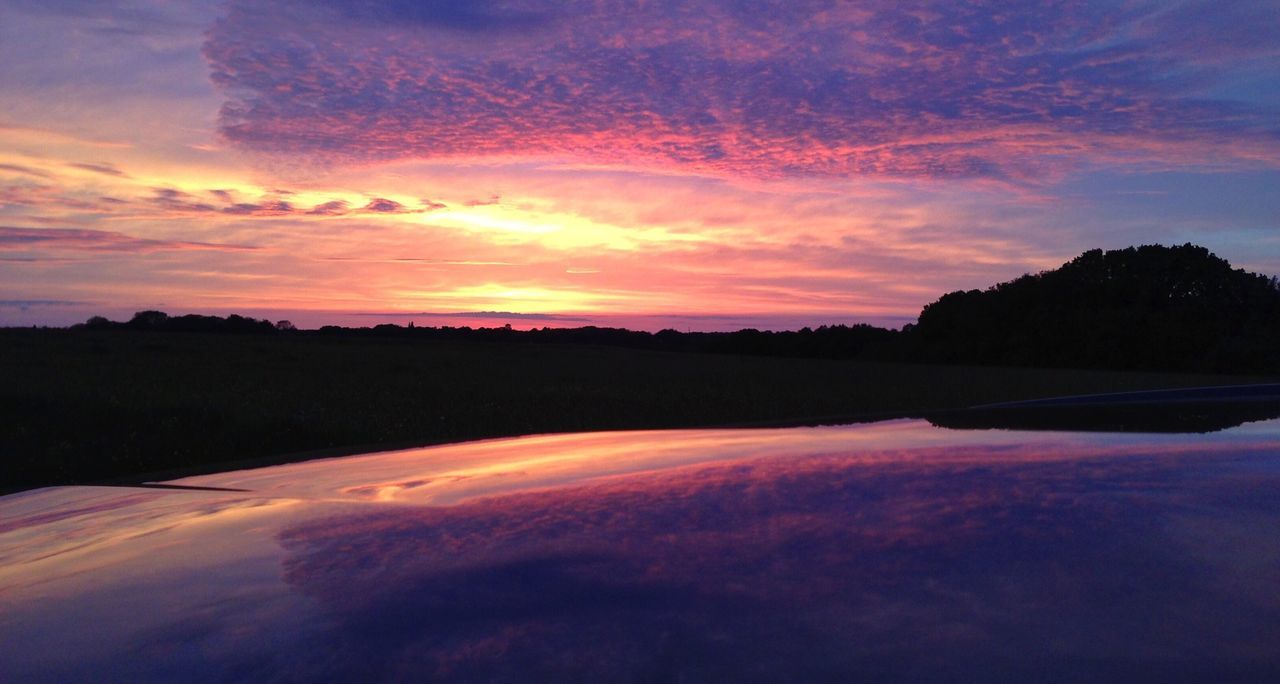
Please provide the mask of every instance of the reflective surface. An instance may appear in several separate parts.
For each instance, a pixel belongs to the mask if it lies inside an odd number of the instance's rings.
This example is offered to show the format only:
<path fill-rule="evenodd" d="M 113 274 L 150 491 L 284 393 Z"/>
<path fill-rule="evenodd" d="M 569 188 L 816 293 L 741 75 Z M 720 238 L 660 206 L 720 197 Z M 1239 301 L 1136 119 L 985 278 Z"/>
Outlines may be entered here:
<path fill-rule="evenodd" d="M 429 678 L 786 679 L 856 675 L 860 680 L 1045 680 L 1276 681 L 1280 665 L 1280 421 L 1253 423 L 1210 435 L 1107 434 L 944 430 L 917 420 L 858 426 L 719 431 L 626 432 L 533 437 L 334 459 L 178 480 L 174 484 L 247 490 L 225 491 L 79 487 L 46 489 L 0 498 L 0 670 L 20 679 L 418 679 Z"/>

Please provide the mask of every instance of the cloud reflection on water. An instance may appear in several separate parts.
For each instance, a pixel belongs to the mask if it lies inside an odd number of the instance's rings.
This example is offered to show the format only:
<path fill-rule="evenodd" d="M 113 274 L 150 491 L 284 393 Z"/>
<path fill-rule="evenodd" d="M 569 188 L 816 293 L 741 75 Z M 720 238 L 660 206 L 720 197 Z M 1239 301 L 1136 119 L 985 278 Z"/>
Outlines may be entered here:
<path fill-rule="evenodd" d="M 1105 458 L 1040 460 L 1014 445 L 968 461 L 945 449 L 918 449 L 913 460 L 873 463 L 841 455 L 774 457 L 612 477 L 540 491 L 498 495 L 444 508 L 401 506 L 320 518 L 282 530 L 286 581 L 320 602 L 333 620 L 332 648 L 320 671 L 382 676 L 660 678 L 812 678 L 850 672 L 899 677 L 1198 678 L 1212 674 L 1252 678 L 1280 672 L 1280 602 L 1259 583 L 1239 581 L 1244 568 L 1262 569 L 1275 579 L 1276 541 L 1263 532 L 1280 513 L 1280 473 L 1252 468 L 1249 454 L 1171 453 L 1148 446 L 1117 447 Z M 1232 529 L 1242 543 L 1206 554 L 1206 528 Z"/>
<path fill-rule="evenodd" d="M 1279 680 L 1280 634 L 1280 464 L 1276 421 L 1249 424 L 1209 436 L 942 430 L 915 420 L 869 425 L 761 430 L 707 430 L 546 435 L 332 459 L 188 478 L 171 484 L 232 489 L 51 488 L 0 498 L 0 654 L 0 670 L 23 680 L 193 681 L 503 679 L 828 679 L 853 673 L 866 680 Z"/>

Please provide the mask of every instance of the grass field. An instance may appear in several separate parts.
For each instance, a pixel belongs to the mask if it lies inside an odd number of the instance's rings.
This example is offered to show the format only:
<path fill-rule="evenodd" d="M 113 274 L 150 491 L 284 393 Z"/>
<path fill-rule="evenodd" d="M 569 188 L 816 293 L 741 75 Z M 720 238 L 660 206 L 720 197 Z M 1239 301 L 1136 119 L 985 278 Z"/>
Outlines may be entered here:
<path fill-rule="evenodd" d="M 733 425 L 841 416 L 856 418 L 903 416 L 988 402 L 1069 394 L 1262 381 L 1274 378 L 941 366 L 645 352 L 618 348 L 512 344 L 462 344 L 397 340 L 343 339 L 301 335 L 255 336 L 141 332 L 0 329 L 0 450 L 4 463 L 0 487 L 7 490 L 40 485 L 118 479 L 169 470 L 188 472 L 231 467 L 252 459 L 292 460 L 329 453 L 544 432 Z"/>

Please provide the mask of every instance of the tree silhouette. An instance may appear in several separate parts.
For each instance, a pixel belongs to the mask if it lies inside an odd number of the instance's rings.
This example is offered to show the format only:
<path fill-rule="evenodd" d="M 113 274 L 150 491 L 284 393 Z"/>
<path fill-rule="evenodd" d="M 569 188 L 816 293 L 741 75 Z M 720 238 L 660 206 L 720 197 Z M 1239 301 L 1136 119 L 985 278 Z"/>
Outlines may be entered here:
<path fill-rule="evenodd" d="M 1187 244 L 1174 247 L 1151 245 L 1112 251 L 1090 250 L 1055 270 L 1025 276 L 981 290 L 949 293 L 924 308 L 913 331 L 924 359 L 937 361 L 1015 365 L 1221 371 L 1280 369 L 1280 287 L 1275 279 L 1237 269 L 1202 247 Z"/>

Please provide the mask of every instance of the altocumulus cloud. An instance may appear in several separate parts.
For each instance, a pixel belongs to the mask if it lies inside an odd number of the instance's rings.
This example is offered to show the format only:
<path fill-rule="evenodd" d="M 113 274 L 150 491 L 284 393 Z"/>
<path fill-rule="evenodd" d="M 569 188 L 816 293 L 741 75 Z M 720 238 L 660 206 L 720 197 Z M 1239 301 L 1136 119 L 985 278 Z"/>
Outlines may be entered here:
<path fill-rule="evenodd" d="M 375 197 L 364 205 L 354 209 L 346 200 L 331 200 L 316 205 L 308 209 L 296 206 L 274 195 L 264 195 L 256 201 L 237 201 L 233 193 L 225 190 L 213 189 L 205 192 L 223 202 L 219 205 L 200 201 L 196 195 L 175 188 L 157 187 L 151 189 L 152 195 L 142 200 L 149 206 L 175 214 L 202 214 L 219 213 L 247 217 L 276 217 L 296 215 L 325 216 L 343 216 L 355 214 L 395 214 L 422 213 L 442 208 L 445 204 L 422 200 L 423 208 L 411 208 L 391 199 Z M 290 194 L 284 191 L 275 190 L 275 194 Z"/>
<path fill-rule="evenodd" d="M 1266 2 L 1145 2 L 873 0 L 856 4 L 791 0 L 619 3 L 576 1 L 374 2 L 235 0 L 208 34 L 204 50 L 215 82 L 227 94 L 219 125 L 224 138 L 245 148 L 318 157 L 340 163 L 496 155 L 522 155 L 679 168 L 742 176 L 850 175 L 1041 180 L 1085 164 L 1277 166 L 1280 117 L 1261 93 L 1213 97 L 1209 85 L 1256 78 L 1267 58 L 1280 54 L 1273 4 Z"/>
<path fill-rule="evenodd" d="M 364 211 L 375 213 L 404 213 L 408 211 L 403 205 L 396 201 L 384 198 L 374 198 L 364 207 Z"/>

